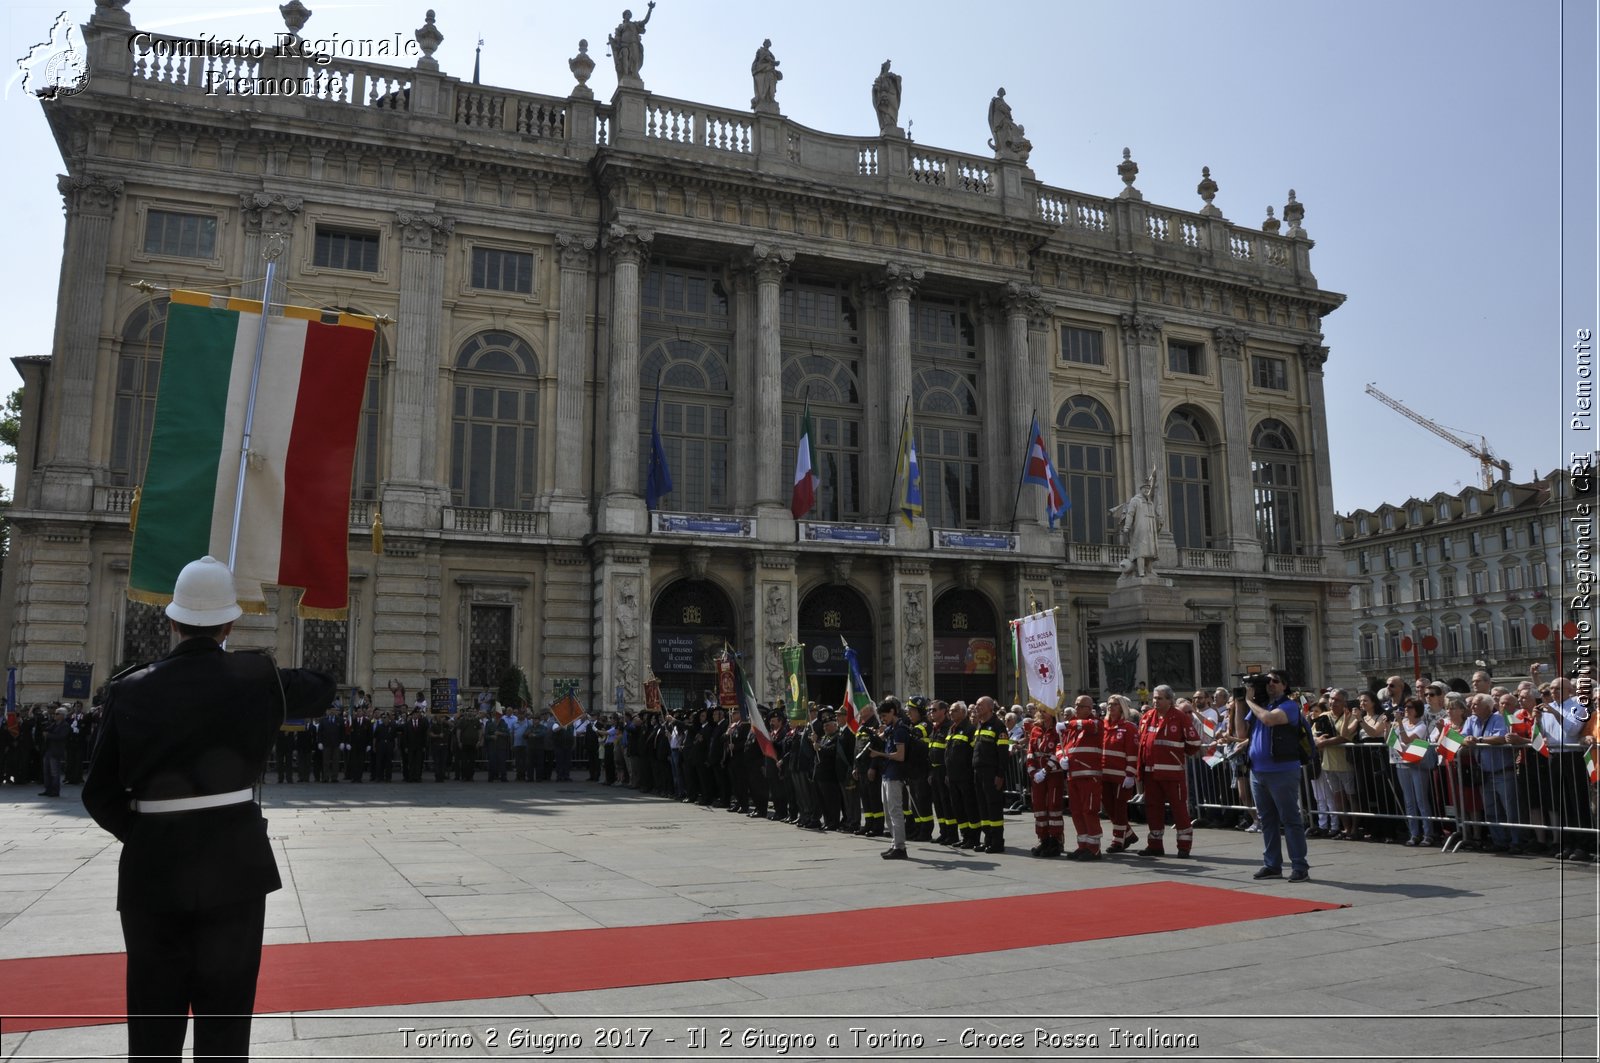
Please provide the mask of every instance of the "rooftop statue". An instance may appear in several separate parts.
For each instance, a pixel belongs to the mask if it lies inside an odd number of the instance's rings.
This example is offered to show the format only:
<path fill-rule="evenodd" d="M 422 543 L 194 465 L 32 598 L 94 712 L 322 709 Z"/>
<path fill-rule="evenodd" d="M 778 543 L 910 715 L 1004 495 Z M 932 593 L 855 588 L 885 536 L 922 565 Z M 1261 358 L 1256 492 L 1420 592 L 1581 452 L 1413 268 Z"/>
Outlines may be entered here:
<path fill-rule="evenodd" d="M 649 0 L 645 19 L 633 21 L 631 10 L 623 10 L 622 21 L 608 39 L 618 79 L 638 80 L 643 60 L 642 37 L 655 5 L 655 0 Z"/>
<path fill-rule="evenodd" d="M 898 128 L 898 117 L 901 101 L 902 83 L 900 75 L 890 72 L 890 60 L 885 60 L 878 75 L 872 85 L 872 101 L 878 119 L 880 135 L 885 136 L 895 135 L 904 136 L 903 131 Z"/>
<path fill-rule="evenodd" d="M 775 100 L 776 84 L 784 76 L 778 69 L 779 63 L 771 50 L 771 39 L 765 39 L 755 55 L 751 68 L 754 87 L 754 96 L 751 102 L 752 108 L 759 112 L 777 113 L 778 108 Z"/>
<path fill-rule="evenodd" d="M 988 121 L 992 135 L 989 145 L 998 160 L 1011 160 L 1026 163 L 1031 152 L 1031 142 L 1024 136 L 1024 127 L 1014 121 L 1010 105 L 1005 100 L 1005 90 L 1002 86 L 991 100 L 988 111 Z"/>

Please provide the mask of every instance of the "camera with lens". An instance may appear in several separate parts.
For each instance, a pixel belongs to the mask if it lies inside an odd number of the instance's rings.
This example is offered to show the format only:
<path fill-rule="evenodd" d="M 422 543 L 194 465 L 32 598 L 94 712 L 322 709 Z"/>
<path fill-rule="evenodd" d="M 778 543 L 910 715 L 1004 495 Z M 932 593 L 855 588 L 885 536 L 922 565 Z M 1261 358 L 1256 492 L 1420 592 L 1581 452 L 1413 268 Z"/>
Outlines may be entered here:
<path fill-rule="evenodd" d="M 1235 678 L 1241 680 L 1242 684 L 1232 689 L 1232 696 L 1236 699 L 1247 699 L 1258 704 L 1266 704 L 1268 696 L 1268 676 L 1264 673 L 1236 673 Z"/>

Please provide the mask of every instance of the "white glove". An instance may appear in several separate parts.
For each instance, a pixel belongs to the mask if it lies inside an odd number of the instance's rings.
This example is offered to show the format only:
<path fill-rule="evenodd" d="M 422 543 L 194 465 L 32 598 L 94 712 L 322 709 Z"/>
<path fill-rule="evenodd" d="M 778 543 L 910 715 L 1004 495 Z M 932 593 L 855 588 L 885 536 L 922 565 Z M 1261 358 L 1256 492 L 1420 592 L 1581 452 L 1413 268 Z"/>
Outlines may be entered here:
<path fill-rule="evenodd" d="M 1055 726 L 1056 732 L 1059 734 L 1064 734 L 1067 728 L 1067 725 L 1065 721 L 1060 721 Z"/>
<path fill-rule="evenodd" d="M 317 749 L 320 751 L 323 751 L 325 747 L 322 743 L 318 743 Z"/>
<path fill-rule="evenodd" d="M 1126 790 L 1130 790 L 1134 788 L 1136 780 L 1132 778 L 1125 778 L 1122 785 L 1122 789 Z"/>
<path fill-rule="evenodd" d="M 1036 783 L 1043 783 L 1047 774 L 1046 770 L 1041 768 L 1033 774 L 1033 781 Z"/>

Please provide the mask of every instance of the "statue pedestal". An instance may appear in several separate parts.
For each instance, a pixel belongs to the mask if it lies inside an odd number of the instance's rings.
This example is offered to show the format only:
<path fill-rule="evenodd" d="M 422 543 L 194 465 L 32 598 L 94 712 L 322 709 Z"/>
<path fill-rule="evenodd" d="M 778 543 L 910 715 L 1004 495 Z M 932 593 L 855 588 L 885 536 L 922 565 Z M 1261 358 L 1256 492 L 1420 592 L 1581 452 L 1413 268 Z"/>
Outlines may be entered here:
<path fill-rule="evenodd" d="M 1122 576 L 1109 596 L 1107 609 L 1100 616 L 1096 643 L 1100 658 L 1101 694 L 1131 693 L 1140 687 L 1151 688 L 1159 684 L 1170 684 L 1181 696 L 1193 690 L 1198 676 L 1198 634 L 1203 625 L 1192 616 L 1181 592 L 1170 579 L 1153 574 L 1142 577 Z"/>

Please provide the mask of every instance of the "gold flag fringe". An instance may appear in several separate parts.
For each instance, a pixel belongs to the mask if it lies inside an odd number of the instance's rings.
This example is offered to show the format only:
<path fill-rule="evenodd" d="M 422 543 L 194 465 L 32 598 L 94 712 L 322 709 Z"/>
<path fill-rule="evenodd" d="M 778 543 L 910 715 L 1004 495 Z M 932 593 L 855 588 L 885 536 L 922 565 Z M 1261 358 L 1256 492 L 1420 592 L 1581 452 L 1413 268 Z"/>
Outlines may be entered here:
<path fill-rule="evenodd" d="M 299 605 L 296 610 L 297 616 L 302 619 L 321 620 L 347 620 L 349 611 L 348 606 L 340 608 L 316 608 Z"/>
<path fill-rule="evenodd" d="M 371 524 L 371 552 L 375 555 L 383 555 L 383 526 L 381 511 L 375 510 Z"/>
<path fill-rule="evenodd" d="M 172 595 L 129 587 L 126 592 L 127 598 L 131 601 L 158 607 L 163 607 L 172 601 Z"/>
<path fill-rule="evenodd" d="M 142 485 L 135 485 L 130 502 L 129 519 L 129 529 L 131 535 L 136 530 L 142 494 Z"/>

